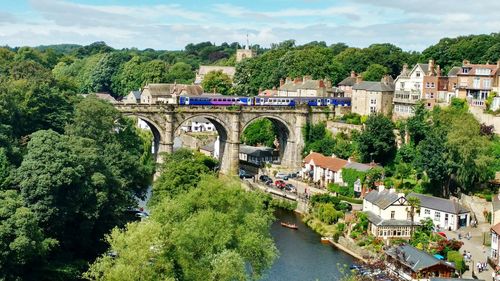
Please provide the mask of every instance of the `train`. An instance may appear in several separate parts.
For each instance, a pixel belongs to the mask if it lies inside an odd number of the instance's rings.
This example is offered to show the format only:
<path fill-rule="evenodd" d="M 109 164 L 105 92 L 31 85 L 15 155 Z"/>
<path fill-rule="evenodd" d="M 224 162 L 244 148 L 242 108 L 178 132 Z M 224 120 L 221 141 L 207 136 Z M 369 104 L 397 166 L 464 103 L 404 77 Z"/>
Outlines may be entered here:
<path fill-rule="evenodd" d="M 303 105 L 318 107 L 321 106 L 351 106 L 351 99 L 346 97 L 282 97 L 278 96 L 270 97 L 263 97 L 255 96 L 257 97 L 235 96 L 180 96 L 178 100 L 179 105 L 184 106 L 260 106 L 286 106 L 293 107 Z"/>

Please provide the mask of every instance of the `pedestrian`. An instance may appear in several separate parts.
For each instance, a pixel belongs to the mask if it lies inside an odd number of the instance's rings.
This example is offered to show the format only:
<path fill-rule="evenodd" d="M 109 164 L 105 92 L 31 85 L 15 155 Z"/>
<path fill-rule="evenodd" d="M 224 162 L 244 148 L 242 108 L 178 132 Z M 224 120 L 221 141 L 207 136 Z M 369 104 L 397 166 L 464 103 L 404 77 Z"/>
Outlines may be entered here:
<path fill-rule="evenodd" d="M 471 239 L 471 235 L 469 231 L 467 234 L 467 239 L 470 240 Z"/>
<path fill-rule="evenodd" d="M 458 239 L 461 240 L 462 236 L 460 232 L 458 234 Z"/>
<path fill-rule="evenodd" d="M 493 271 L 491 275 L 492 277 L 492 281 L 496 281 L 495 280 L 496 275 L 494 271 Z"/>

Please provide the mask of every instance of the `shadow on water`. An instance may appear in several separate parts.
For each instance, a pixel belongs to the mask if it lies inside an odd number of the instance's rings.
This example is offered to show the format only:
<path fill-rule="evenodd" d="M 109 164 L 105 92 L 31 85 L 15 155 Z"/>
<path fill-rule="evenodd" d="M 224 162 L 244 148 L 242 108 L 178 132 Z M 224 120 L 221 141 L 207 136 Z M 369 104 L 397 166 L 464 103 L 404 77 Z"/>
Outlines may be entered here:
<path fill-rule="evenodd" d="M 353 257 L 329 245 L 322 244 L 320 240 L 321 236 L 314 232 L 303 223 L 299 215 L 289 211 L 278 209 L 275 213 L 277 220 L 271 225 L 271 233 L 274 239 L 280 255 L 271 268 L 263 277 L 262 281 L 288 281 L 299 280 L 303 281 L 314 280 L 339 280 L 341 276 L 339 269 L 345 265 L 350 265 L 355 261 Z M 280 222 L 286 222 L 295 223 L 298 227 L 298 231 L 280 226 Z"/>

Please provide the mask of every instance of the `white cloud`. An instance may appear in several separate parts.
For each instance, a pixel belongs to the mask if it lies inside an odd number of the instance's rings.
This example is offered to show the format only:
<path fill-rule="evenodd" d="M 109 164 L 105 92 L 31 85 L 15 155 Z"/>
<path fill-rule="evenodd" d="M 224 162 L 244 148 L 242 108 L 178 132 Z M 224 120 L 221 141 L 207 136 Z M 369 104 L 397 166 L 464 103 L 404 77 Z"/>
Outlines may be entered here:
<path fill-rule="evenodd" d="M 312 41 L 324 41 L 328 43 L 343 42 L 353 46 L 364 47 L 374 43 L 390 42 L 407 50 L 421 50 L 443 37 L 482 33 L 499 32 L 500 18 L 495 14 L 500 8 L 500 1 L 495 1 L 486 5 L 484 0 L 471 1 L 461 0 L 422 0 L 418 1 L 366 0 L 343 1 L 334 5 L 326 4 L 320 8 L 322 2 L 316 1 L 305 8 L 292 4 L 285 8 L 277 9 L 271 4 L 262 11 L 232 4 L 209 4 L 204 11 L 201 7 L 189 9 L 180 4 L 146 5 L 123 6 L 119 5 L 94 5 L 73 3 L 68 0 L 30 0 L 34 17 L 22 17 L 0 11 L 0 39 L 4 44 L 15 45 L 33 45 L 57 43 L 75 43 L 86 44 L 96 41 L 105 41 L 116 48 L 127 47 L 166 49 L 182 49 L 186 44 L 207 41 L 219 43 L 239 41 L 243 43 L 248 32 L 251 43 L 263 46 L 289 39 L 294 39 L 300 44 Z"/>

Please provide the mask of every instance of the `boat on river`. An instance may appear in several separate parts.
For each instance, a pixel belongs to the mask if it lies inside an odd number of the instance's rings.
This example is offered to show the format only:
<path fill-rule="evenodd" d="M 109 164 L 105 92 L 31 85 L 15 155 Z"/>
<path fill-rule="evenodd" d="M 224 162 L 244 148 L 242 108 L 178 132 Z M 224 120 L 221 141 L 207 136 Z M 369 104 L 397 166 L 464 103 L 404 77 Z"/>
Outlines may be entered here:
<path fill-rule="evenodd" d="M 292 229 L 298 229 L 297 225 L 296 224 L 281 222 L 281 226 L 286 227 Z"/>
<path fill-rule="evenodd" d="M 327 237 L 321 237 L 321 243 L 328 244 L 330 244 L 332 239 L 333 238 Z"/>

